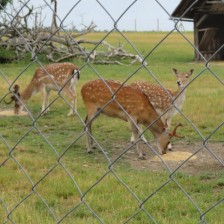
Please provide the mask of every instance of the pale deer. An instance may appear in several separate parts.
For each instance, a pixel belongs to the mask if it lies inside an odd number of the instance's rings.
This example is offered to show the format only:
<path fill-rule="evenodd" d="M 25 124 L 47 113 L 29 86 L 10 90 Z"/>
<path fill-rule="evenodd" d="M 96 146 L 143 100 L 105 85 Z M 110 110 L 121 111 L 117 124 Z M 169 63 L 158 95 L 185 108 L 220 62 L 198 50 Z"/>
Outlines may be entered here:
<path fill-rule="evenodd" d="M 20 87 L 17 85 L 14 86 L 13 94 L 9 103 L 15 100 L 15 113 L 19 114 L 23 108 L 25 104 L 29 101 L 31 97 L 35 95 L 36 93 L 41 92 L 43 98 L 42 103 L 41 116 L 49 111 L 49 99 L 51 90 L 59 91 L 63 91 L 67 94 L 71 101 L 71 106 L 69 111 L 68 116 L 73 114 L 77 109 L 77 100 L 75 88 L 76 85 L 80 76 L 79 68 L 75 65 L 71 63 L 66 62 L 64 63 L 57 63 L 49 64 L 43 67 L 39 67 L 36 71 L 32 79 L 28 85 L 23 92 L 19 92 Z M 74 105 L 74 109 L 73 111 L 73 107 Z"/>
<path fill-rule="evenodd" d="M 174 68 L 172 69 L 177 78 L 176 82 L 179 88 L 178 90 L 174 91 L 167 89 L 162 88 L 159 84 L 155 84 L 148 82 L 142 81 L 138 81 L 134 83 L 131 84 L 132 87 L 136 87 L 143 91 L 147 96 L 149 100 L 162 120 L 165 125 L 166 122 L 169 130 L 171 126 L 171 121 L 174 116 L 178 113 L 178 110 L 181 110 L 182 107 L 186 97 L 186 86 L 188 85 L 190 76 L 192 75 L 194 70 L 192 68 L 188 73 L 184 72 L 180 72 L 176 69 Z M 171 143 L 168 147 L 169 150 L 173 150 L 172 149 Z M 132 142 L 134 137 L 132 133 L 132 135 L 131 140 Z M 142 137 L 145 142 L 146 140 L 143 135 Z"/>
<path fill-rule="evenodd" d="M 176 136 L 176 128 L 172 134 L 168 133 L 162 121 L 159 117 L 149 100 L 147 96 L 141 90 L 132 87 L 128 85 L 123 85 L 118 82 L 110 80 L 106 80 L 104 81 L 99 79 L 97 80 L 89 81 L 88 83 L 84 84 L 81 90 L 81 94 L 87 111 L 87 115 L 85 121 L 87 136 L 87 152 L 92 154 L 93 150 L 93 144 L 92 131 L 91 126 L 94 119 L 101 113 L 111 117 L 119 118 L 130 123 L 139 156 L 140 159 L 145 159 L 144 155 L 142 151 L 138 146 L 138 139 L 140 136 L 139 130 L 137 124 L 142 124 L 150 130 L 157 141 L 159 150 L 163 154 L 165 154 L 171 137 Z"/>

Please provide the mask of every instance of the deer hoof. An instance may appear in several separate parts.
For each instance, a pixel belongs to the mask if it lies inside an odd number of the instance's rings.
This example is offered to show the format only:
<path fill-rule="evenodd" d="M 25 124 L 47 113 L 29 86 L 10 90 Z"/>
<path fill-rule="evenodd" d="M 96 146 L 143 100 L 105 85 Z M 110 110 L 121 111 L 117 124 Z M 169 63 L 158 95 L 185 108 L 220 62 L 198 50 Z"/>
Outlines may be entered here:
<path fill-rule="evenodd" d="M 143 143 L 146 144 L 147 142 L 148 141 L 144 138 L 142 138 Z"/>
<path fill-rule="evenodd" d="M 68 117 L 71 116 L 75 116 L 75 113 L 73 112 L 69 112 L 67 115 Z"/>
<path fill-rule="evenodd" d="M 140 158 L 138 159 L 142 160 L 146 160 L 146 158 L 145 154 L 138 157 Z"/>
<path fill-rule="evenodd" d="M 39 115 L 44 116 L 48 113 L 46 112 L 40 112 L 42 113 Z"/>
<path fill-rule="evenodd" d="M 92 154 L 93 152 L 93 150 L 87 150 L 88 155 L 89 154 Z"/>

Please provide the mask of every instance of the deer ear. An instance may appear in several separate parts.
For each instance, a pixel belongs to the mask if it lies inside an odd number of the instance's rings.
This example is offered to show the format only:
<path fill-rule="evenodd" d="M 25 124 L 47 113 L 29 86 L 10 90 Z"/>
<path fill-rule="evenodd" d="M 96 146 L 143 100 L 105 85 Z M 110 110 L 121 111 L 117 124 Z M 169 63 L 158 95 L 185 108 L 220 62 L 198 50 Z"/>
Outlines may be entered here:
<path fill-rule="evenodd" d="M 189 74 L 191 77 L 192 73 L 193 75 L 194 69 L 190 69 Z"/>
<path fill-rule="evenodd" d="M 176 76 L 178 74 L 178 70 L 176 68 L 172 68 L 172 70 Z"/>

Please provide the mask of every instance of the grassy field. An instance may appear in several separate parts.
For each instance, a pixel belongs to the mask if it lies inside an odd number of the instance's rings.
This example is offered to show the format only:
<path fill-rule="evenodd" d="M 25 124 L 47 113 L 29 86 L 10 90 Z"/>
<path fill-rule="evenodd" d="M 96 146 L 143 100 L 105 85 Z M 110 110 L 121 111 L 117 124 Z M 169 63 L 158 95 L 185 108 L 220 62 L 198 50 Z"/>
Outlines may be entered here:
<path fill-rule="evenodd" d="M 223 202 L 207 213 L 212 206 L 223 200 L 224 188 L 224 173 L 220 163 L 210 164 L 206 161 L 203 165 L 195 162 L 194 166 L 204 167 L 196 172 L 190 172 L 182 166 L 172 174 L 175 169 L 169 172 L 161 162 L 161 169 L 151 169 L 137 159 L 134 145 L 124 156 L 118 157 L 129 145 L 129 140 L 131 135 L 127 122 L 101 116 L 93 125 L 93 133 L 96 140 L 104 150 L 97 147 L 94 153 L 90 155 L 86 153 L 86 138 L 83 124 L 86 114 L 79 90 L 86 81 L 98 78 L 99 74 L 103 78 L 130 82 L 138 80 L 145 80 L 155 82 L 151 74 L 155 76 L 162 84 L 168 88 L 176 89 L 175 77 L 170 69 L 175 68 L 181 71 L 188 71 L 193 68 L 194 72 L 191 83 L 187 90 L 187 97 L 182 110 L 191 123 L 187 121 L 183 115 L 179 114 L 174 118 L 172 123 L 182 122 L 185 126 L 179 130 L 180 134 L 185 136 L 184 140 L 175 139 L 173 143 L 185 144 L 193 153 L 198 149 L 197 145 L 202 145 L 205 139 L 210 143 L 218 145 L 223 151 L 223 125 L 218 129 L 223 122 L 224 106 L 223 98 L 224 94 L 223 84 L 219 80 L 224 80 L 224 62 L 210 62 L 207 66 L 202 62 L 193 62 L 194 50 L 188 42 L 193 42 L 193 33 L 186 33 L 184 37 L 177 33 L 131 33 L 118 34 L 112 33 L 106 37 L 106 33 L 90 33 L 87 38 L 93 40 L 99 40 L 103 38 L 109 43 L 117 46 L 124 43 L 124 48 L 131 53 L 135 53 L 136 49 L 145 56 L 148 64 L 146 68 L 138 64 L 129 66 L 107 65 L 95 65 L 91 63 L 86 63 L 80 59 L 73 62 L 81 67 L 81 79 L 77 86 L 78 102 L 78 115 L 73 117 L 66 117 L 69 107 L 64 98 L 54 93 L 51 98 L 52 104 L 50 113 L 45 116 L 39 117 L 41 102 L 41 96 L 37 95 L 26 105 L 32 116 L 24 116 L 0 117 L 0 223 L 38 224 L 65 223 L 111 223 L 115 224 L 127 222 L 133 224 L 159 223 L 164 224 L 181 224 L 198 223 L 204 219 L 209 223 L 215 224 L 222 223 L 224 218 L 223 209 Z M 22 89 L 30 80 L 35 70 L 39 65 L 35 62 L 28 65 L 30 63 L 7 64 L 1 65 L 0 84 L 1 82 L 0 98 L 4 97 L 9 88 L 6 78 L 10 84 L 17 78 L 16 83 L 20 84 Z M 1 110 L 10 108 L 1 102 Z M 146 137 L 152 140 L 151 134 L 147 132 Z M 147 147 L 147 153 L 152 154 L 152 150 Z M 92 48 L 87 44 L 85 48 Z"/>

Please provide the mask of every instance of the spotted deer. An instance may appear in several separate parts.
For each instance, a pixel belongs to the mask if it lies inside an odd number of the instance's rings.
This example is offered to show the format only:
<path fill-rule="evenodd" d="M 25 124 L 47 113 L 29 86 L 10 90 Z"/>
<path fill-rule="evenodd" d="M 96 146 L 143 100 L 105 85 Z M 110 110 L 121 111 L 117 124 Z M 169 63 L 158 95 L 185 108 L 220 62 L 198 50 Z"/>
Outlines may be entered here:
<path fill-rule="evenodd" d="M 132 87 L 128 85 L 123 85 L 118 82 L 110 80 L 101 80 L 100 79 L 96 80 L 90 81 L 83 85 L 81 89 L 81 94 L 86 108 L 87 114 L 85 121 L 85 129 L 87 132 L 87 152 L 92 154 L 93 150 L 93 145 L 92 130 L 91 126 L 95 118 L 101 113 L 102 113 L 110 117 L 114 117 L 126 121 L 130 123 L 133 135 L 133 140 L 136 144 L 137 151 L 140 159 L 144 159 L 145 157 L 142 151 L 138 145 L 138 139 L 140 136 L 139 130 L 137 124 L 142 124 L 150 130 L 157 141 L 158 148 L 161 153 L 165 154 L 171 137 L 175 136 L 178 137 L 176 133 L 176 129 L 178 126 L 174 129 L 173 133 L 168 133 L 165 126 L 153 107 L 148 98 L 142 91 L 136 88 Z"/>
<path fill-rule="evenodd" d="M 62 91 L 67 94 L 71 101 L 71 105 L 74 106 L 75 112 L 77 109 L 77 101 L 75 87 L 77 83 L 80 76 L 79 68 L 75 65 L 71 63 L 66 62 L 64 63 L 57 63 L 49 64 L 43 67 L 39 67 L 36 71 L 32 79 L 28 85 L 23 92 L 19 92 L 20 87 L 16 84 L 14 88 L 13 94 L 9 103 L 15 100 L 15 113 L 18 115 L 24 106 L 30 99 L 33 96 L 40 91 L 42 94 L 42 106 L 41 113 L 42 115 L 46 113 L 50 110 L 49 105 L 49 99 L 51 90 L 58 91 Z M 71 106 L 68 116 L 69 116 L 75 113 Z"/>
<path fill-rule="evenodd" d="M 131 84 L 132 87 L 134 87 L 138 88 L 144 92 L 147 96 L 149 100 L 162 120 L 165 125 L 166 122 L 169 130 L 171 126 L 171 121 L 172 119 L 178 112 L 182 107 L 186 97 L 186 86 L 188 85 L 190 76 L 192 75 L 194 70 L 192 68 L 188 73 L 184 72 L 180 72 L 176 69 L 174 68 L 172 69 L 177 78 L 176 82 L 179 88 L 179 89 L 175 91 L 169 90 L 171 89 L 164 90 L 160 85 L 151 83 L 150 82 L 140 81 Z M 172 149 L 171 143 L 168 147 L 169 150 L 173 150 Z M 134 137 L 132 133 L 131 141 L 133 141 Z M 144 141 L 148 141 L 143 137 L 145 136 L 142 136 Z"/>

